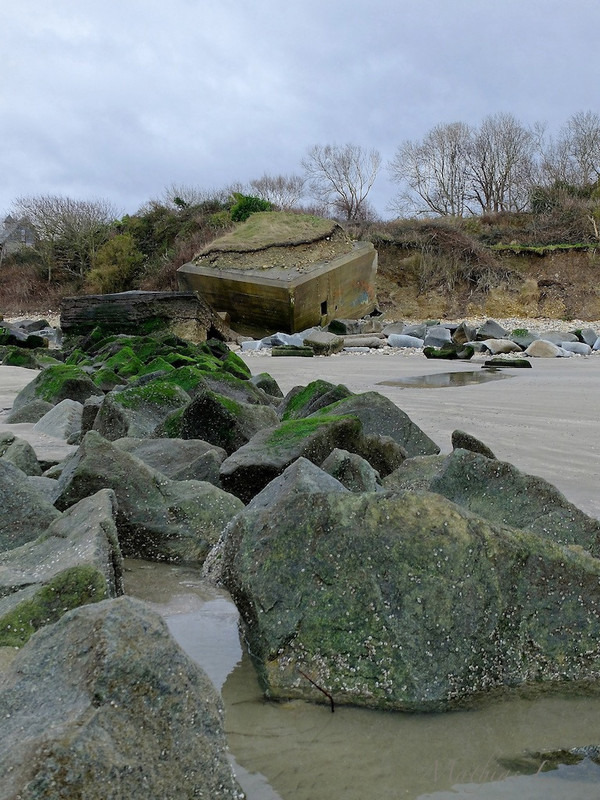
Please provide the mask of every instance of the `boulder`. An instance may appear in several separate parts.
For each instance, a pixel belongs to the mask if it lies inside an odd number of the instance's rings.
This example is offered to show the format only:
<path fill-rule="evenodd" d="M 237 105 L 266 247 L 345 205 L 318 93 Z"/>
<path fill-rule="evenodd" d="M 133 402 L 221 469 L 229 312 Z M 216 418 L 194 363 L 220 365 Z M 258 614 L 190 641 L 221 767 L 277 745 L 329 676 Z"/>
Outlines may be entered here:
<path fill-rule="evenodd" d="M 387 343 L 390 347 L 399 348 L 422 348 L 425 340 L 404 334 L 390 334 L 387 339 Z"/>
<path fill-rule="evenodd" d="M 521 352 L 522 348 L 514 342 L 507 339 L 487 339 L 481 341 L 482 345 L 493 355 L 504 354 L 515 352 Z"/>
<path fill-rule="evenodd" d="M 6 419 L 6 424 L 35 423 L 45 415 L 49 410 L 53 408 L 52 404 L 43 400 L 37 399 L 27 403 L 17 410 L 13 409 Z"/>
<path fill-rule="evenodd" d="M 72 365 L 61 364 L 51 366 L 41 372 L 19 392 L 13 403 L 13 412 L 17 411 L 27 404 L 38 398 L 54 405 L 67 398 L 83 403 L 87 397 L 97 394 L 98 389 L 89 377 L 79 367 Z"/>
<path fill-rule="evenodd" d="M 580 548 L 558 545 L 530 531 L 515 530 L 483 520 L 437 494 L 405 492 L 393 497 L 372 493 L 337 493 L 286 496 L 268 508 L 247 508 L 229 525 L 223 551 L 223 579 L 241 614 L 262 687 L 269 698 L 300 698 L 321 702 L 360 705 L 382 709 L 437 711 L 472 703 L 486 693 L 535 684 L 535 691 L 576 688 L 598 680 L 596 665 L 600 652 L 600 562 Z"/>
<path fill-rule="evenodd" d="M 372 349 L 377 349 L 386 345 L 386 340 L 383 336 L 369 335 L 349 335 L 343 337 L 343 345 L 345 349 L 357 348 L 358 347 Z"/>
<path fill-rule="evenodd" d="M 289 391 L 278 408 L 279 417 L 283 420 L 304 418 L 342 399 L 353 396 L 352 392 L 342 384 L 335 385 L 323 379 L 317 379 L 304 387 L 298 386 Z"/>
<path fill-rule="evenodd" d="M 509 339 L 516 344 L 522 349 L 524 350 L 535 341 L 541 337 L 537 334 L 526 329 L 514 329 L 509 335 Z"/>
<path fill-rule="evenodd" d="M 369 392 L 360 394 L 350 394 L 334 403 L 310 414 L 311 418 L 321 413 L 331 416 L 353 416 L 361 421 L 363 434 L 368 435 L 378 435 L 390 437 L 405 450 L 408 456 L 439 453 L 439 447 L 400 409 L 391 400 L 376 392 Z"/>
<path fill-rule="evenodd" d="M 415 323 L 413 324 L 407 324 L 403 326 L 402 333 L 408 335 L 424 340 L 427 334 L 428 327 L 426 323 Z"/>
<path fill-rule="evenodd" d="M 429 347 L 440 348 L 452 341 L 452 336 L 449 329 L 443 326 L 437 325 L 439 326 L 428 327 L 426 336 L 424 338 L 424 347 Z"/>
<path fill-rule="evenodd" d="M 344 346 L 344 338 L 331 332 L 317 330 L 305 337 L 302 345 L 311 347 L 315 355 L 323 355 L 327 356 L 342 350 Z"/>
<path fill-rule="evenodd" d="M 593 555 L 600 556 L 600 522 L 589 517 L 571 503 L 550 483 L 539 477 L 525 474 L 509 463 L 490 458 L 479 453 L 457 449 L 443 460 L 431 480 L 429 490 L 440 494 L 478 515 L 496 524 L 502 524 L 524 529 L 562 545 L 572 544 L 587 548 Z"/>
<path fill-rule="evenodd" d="M 128 387 L 120 391 L 113 391 L 106 395 L 94 419 L 93 429 L 110 441 L 125 437 L 141 438 L 153 435 L 162 423 L 175 411 L 184 407 L 190 400 L 190 396 L 178 385 L 159 380 L 154 380 L 140 386 Z"/>
<path fill-rule="evenodd" d="M 28 799 L 53 798 L 97 800 L 206 797 L 212 800 L 232 800 L 243 796 L 228 763 L 221 702 L 207 675 L 176 644 L 162 619 L 145 605 L 126 596 L 75 609 L 64 615 L 59 622 L 38 632 L 19 653 L 5 675 L 0 694 L 0 715 L 3 721 L 0 773 L 3 797 Z"/>
<path fill-rule="evenodd" d="M 585 328 L 580 330 L 578 338 L 584 343 L 592 347 L 598 338 L 598 334 L 596 330 L 591 328 Z"/>
<path fill-rule="evenodd" d="M 51 408 L 42 418 L 35 423 L 33 431 L 37 433 L 43 433 L 50 436 L 67 440 L 81 433 L 83 410 L 84 407 L 82 403 L 67 398 Z"/>
<path fill-rule="evenodd" d="M 545 330 L 538 335 L 540 339 L 551 342 L 560 346 L 562 346 L 563 342 L 577 342 L 579 339 L 576 334 L 564 332 L 565 331 Z"/>
<path fill-rule="evenodd" d="M 502 339 L 507 337 L 508 331 L 506 330 L 493 319 L 489 319 L 479 327 L 476 332 L 475 339 L 481 341 L 488 339 Z"/>
<path fill-rule="evenodd" d="M 36 453 L 31 444 L 27 441 L 9 432 L 0 433 L 0 458 L 7 462 L 12 464 L 28 476 L 41 476 L 42 472 Z"/>
<path fill-rule="evenodd" d="M 355 453 L 336 448 L 330 453 L 321 466 L 323 470 L 331 475 L 350 491 L 355 492 L 373 492 L 379 489 L 379 474 L 368 461 Z"/>
<path fill-rule="evenodd" d="M 224 488 L 247 503 L 271 481 L 279 475 L 298 458 L 303 457 L 319 466 L 334 448 L 340 448 L 355 452 L 361 439 L 361 423 L 357 418 L 317 416 L 312 418 L 286 421 L 277 426 L 260 431 L 245 445 L 232 454 L 222 463 L 220 471 L 221 484 Z"/>
<path fill-rule="evenodd" d="M 454 450 L 461 449 L 476 453 L 491 459 L 495 459 L 495 455 L 490 448 L 474 436 L 461 430 L 457 429 L 451 433 L 451 442 Z"/>
<path fill-rule="evenodd" d="M 283 393 L 276 380 L 267 372 L 263 372 L 253 376 L 250 379 L 250 383 L 262 390 L 270 397 L 277 399 L 279 398 L 283 398 Z"/>
<path fill-rule="evenodd" d="M 570 342 L 564 341 L 561 345 L 561 349 L 565 351 L 579 355 L 590 355 L 592 351 L 592 347 L 584 342 Z"/>
<path fill-rule="evenodd" d="M 196 481 L 173 481 L 145 464 L 134 456 L 118 448 L 92 430 L 84 438 L 76 454 L 66 465 L 58 481 L 56 507 L 64 509 L 103 488 L 113 488 L 118 504 L 117 524 L 120 546 L 125 556 L 192 563 L 201 563 L 227 523 L 242 507 L 242 503 L 235 497 L 206 482 Z"/>
<path fill-rule="evenodd" d="M 476 329 L 468 324 L 466 321 L 462 321 L 456 328 L 452 334 L 452 341 L 458 345 L 463 345 L 476 339 Z"/>
<path fill-rule="evenodd" d="M 230 454 L 245 444 L 260 430 L 277 424 L 279 420 L 277 413 L 271 405 L 259 405 L 234 400 L 207 389 L 198 394 L 183 408 L 167 419 L 162 427 L 156 431 L 156 435 L 162 435 L 163 431 L 174 437 L 185 439 L 202 439 Z"/>
<path fill-rule="evenodd" d="M 153 469 L 160 471 L 169 478 L 176 481 L 187 480 L 199 480 L 214 483 L 219 481 L 219 469 L 220 465 L 227 455 L 226 451 L 203 440 L 191 439 L 185 440 L 164 438 L 150 439 L 124 438 L 114 441 L 114 446 L 129 453 L 142 461 Z"/>
<path fill-rule="evenodd" d="M 0 554 L 0 645 L 22 646 L 37 629 L 58 619 L 67 609 L 123 594 L 122 561 L 114 519 L 116 512 L 116 500 L 113 491 L 103 490 L 92 496 L 84 499 L 57 518 L 37 540 Z"/>
<path fill-rule="evenodd" d="M 474 356 L 475 348 L 472 343 L 464 345 L 457 345 L 453 343 L 448 343 L 439 348 L 428 346 L 424 347 L 423 352 L 426 358 L 430 359 L 457 360 L 455 359 L 465 360 L 469 360 Z"/>
<path fill-rule="evenodd" d="M 60 516 L 60 512 L 37 490 L 28 483 L 26 474 L 5 459 L 0 459 L 0 506 L 2 510 L 0 517 L 0 551 L 8 550 L 34 540 L 40 536 L 54 519 Z"/>
<path fill-rule="evenodd" d="M 562 352 L 561 348 L 558 345 L 543 339 L 537 339 L 528 346 L 524 352 L 527 355 L 531 357 L 552 358 L 560 357 Z"/>

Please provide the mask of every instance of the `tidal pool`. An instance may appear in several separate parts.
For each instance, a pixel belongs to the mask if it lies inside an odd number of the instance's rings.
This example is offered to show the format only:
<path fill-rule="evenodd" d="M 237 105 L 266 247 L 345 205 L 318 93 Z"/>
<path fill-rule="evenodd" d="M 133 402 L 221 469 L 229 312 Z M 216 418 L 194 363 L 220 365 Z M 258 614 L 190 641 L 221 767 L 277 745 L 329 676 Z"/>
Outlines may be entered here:
<path fill-rule="evenodd" d="M 437 388 L 460 387 L 472 384 L 477 384 L 512 377 L 499 370 L 489 369 L 446 372 L 415 376 L 410 376 L 392 380 L 381 381 L 376 385 L 383 385 L 404 388 Z"/>
<path fill-rule="evenodd" d="M 600 698 L 548 696 L 534 701 L 518 698 L 493 702 L 476 710 L 437 714 L 401 714 L 337 706 L 333 715 L 328 705 L 316 706 L 302 702 L 270 703 L 262 697 L 250 659 L 239 643 L 236 610 L 227 593 L 204 583 L 198 570 L 185 567 L 126 560 L 125 591 L 150 603 L 165 619 L 177 642 L 204 668 L 222 694 L 226 713 L 225 724 L 232 754 L 232 764 L 249 800 L 362 800 L 373 797 L 383 800 L 465 800 L 471 798 L 486 800 L 596 800 L 600 795 L 600 768 L 591 762 L 533 775 L 521 776 L 516 761 L 528 752 L 544 752 L 599 743 Z"/>

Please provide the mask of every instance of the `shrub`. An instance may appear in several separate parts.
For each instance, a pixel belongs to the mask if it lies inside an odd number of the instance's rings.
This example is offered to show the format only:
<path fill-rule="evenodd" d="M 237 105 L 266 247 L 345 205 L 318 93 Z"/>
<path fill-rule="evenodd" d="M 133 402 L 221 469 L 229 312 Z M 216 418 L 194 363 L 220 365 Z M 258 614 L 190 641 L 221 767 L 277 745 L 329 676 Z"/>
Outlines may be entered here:
<path fill-rule="evenodd" d="M 133 237 L 129 234 L 118 234 L 111 239 L 101 247 L 97 254 L 95 266 L 89 273 L 85 282 L 85 291 L 94 294 L 102 294 L 125 291 L 130 289 L 144 261 L 144 256 L 137 248 Z"/>
<path fill-rule="evenodd" d="M 232 196 L 235 201 L 230 210 L 231 219 L 235 222 L 241 222 L 246 220 L 252 213 L 273 210 L 273 205 L 269 202 L 263 199 L 234 192 Z"/>

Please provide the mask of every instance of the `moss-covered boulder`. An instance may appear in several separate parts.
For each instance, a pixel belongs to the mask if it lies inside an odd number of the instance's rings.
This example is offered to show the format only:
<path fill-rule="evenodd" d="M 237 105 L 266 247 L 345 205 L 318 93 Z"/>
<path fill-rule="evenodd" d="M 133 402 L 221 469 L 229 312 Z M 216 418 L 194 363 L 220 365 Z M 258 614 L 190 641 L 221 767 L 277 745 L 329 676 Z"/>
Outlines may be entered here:
<path fill-rule="evenodd" d="M 225 450 L 229 455 L 248 442 L 258 431 L 278 424 L 279 420 L 273 406 L 252 404 L 237 401 L 208 390 L 204 390 L 195 396 L 181 411 L 170 418 L 163 427 L 172 437 L 175 432 L 178 437 L 184 439 L 202 439 Z"/>
<path fill-rule="evenodd" d="M 332 493 L 286 494 L 267 507 L 249 507 L 229 525 L 223 548 L 223 578 L 242 615 L 262 686 L 269 697 L 353 704 L 383 709 L 437 711 L 460 706 L 493 691 L 497 693 L 518 687 L 533 691 L 600 688 L 600 562 L 579 547 L 559 545 L 532 532 L 493 524 L 436 494 L 407 492 L 396 495 Z"/>
<path fill-rule="evenodd" d="M 306 417 L 345 398 L 353 396 L 352 392 L 342 384 L 335 385 L 323 379 L 318 379 L 305 386 L 294 387 L 286 396 L 279 407 L 279 413 L 282 420 L 299 419 Z"/>
<path fill-rule="evenodd" d="M 87 374 L 75 365 L 60 364 L 50 366 L 42 371 L 28 384 L 20 391 L 13 403 L 13 413 L 34 400 L 39 399 L 43 400 L 54 405 L 65 399 L 71 399 L 83 403 L 86 398 L 98 393 L 98 389 Z"/>
<path fill-rule="evenodd" d="M 198 481 L 173 481 L 132 455 L 115 446 L 95 431 L 90 431 L 84 438 L 75 456 L 67 462 L 58 481 L 56 506 L 63 510 L 104 488 L 114 489 L 118 504 L 117 525 L 120 545 L 124 555 L 159 560 L 202 563 L 210 548 L 218 539 L 224 527 L 243 506 L 237 498 L 209 483 Z"/>
<path fill-rule="evenodd" d="M 360 394 L 352 394 L 317 411 L 311 413 L 311 417 L 321 413 L 328 415 L 353 416 L 360 420 L 364 434 L 390 437 L 405 450 L 408 456 L 437 454 L 440 448 L 400 409 L 391 400 L 376 392 L 368 392 Z"/>
<path fill-rule="evenodd" d="M 161 472 L 169 478 L 176 481 L 189 480 L 207 481 L 216 485 L 220 485 L 219 474 L 220 465 L 227 455 L 226 451 L 206 441 L 194 439 L 186 440 L 175 438 L 162 438 L 150 439 L 124 438 L 114 441 L 114 446 L 131 454 L 152 468 Z"/>
<path fill-rule="evenodd" d="M 144 384 L 114 391 L 107 394 L 94 420 L 93 429 L 97 431 L 105 438 L 111 441 L 123 437 L 141 437 L 152 436 L 158 427 L 176 410 L 184 407 L 190 400 L 189 394 L 177 385 L 163 380 L 154 380 Z"/>
<path fill-rule="evenodd" d="M 319 466 L 336 447 L 355 452 L 362 436 L 360 423 L 356 418 L 322 417 L 287 421 L 273 427 L 261 430 L 246 444 L 230 455 L 223 463 L 220 470 L 221 482 L 224 488 L 247 502 L 298 458 L 303 457 Z"/>

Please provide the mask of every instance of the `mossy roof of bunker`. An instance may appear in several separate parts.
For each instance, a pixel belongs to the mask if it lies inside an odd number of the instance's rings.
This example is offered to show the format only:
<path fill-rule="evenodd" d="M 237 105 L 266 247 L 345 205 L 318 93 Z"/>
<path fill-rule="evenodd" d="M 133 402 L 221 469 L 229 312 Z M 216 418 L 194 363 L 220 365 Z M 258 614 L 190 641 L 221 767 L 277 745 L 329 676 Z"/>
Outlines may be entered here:
<path fill-rule="evenodd" d="M 320 262 L 325 262 L 351 251 L 354 244 L 337 222 L 310 215 L 284 212 L 257 212 L 224 236 L 211 242 L 192 260 L 195 265 L 217 269 L 234 269 L 245 270 L 278 268 L 283 269 L 294 269 Z"/>

